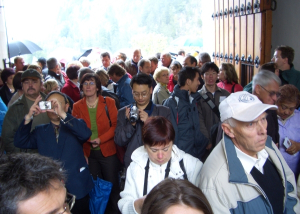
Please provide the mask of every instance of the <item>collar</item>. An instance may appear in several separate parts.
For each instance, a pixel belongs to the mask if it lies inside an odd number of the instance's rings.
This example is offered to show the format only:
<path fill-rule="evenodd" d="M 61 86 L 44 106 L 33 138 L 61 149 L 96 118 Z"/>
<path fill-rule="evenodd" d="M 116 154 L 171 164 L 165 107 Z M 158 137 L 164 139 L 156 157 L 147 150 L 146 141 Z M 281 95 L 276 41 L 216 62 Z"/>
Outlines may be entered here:
<path fill-rule="evenodd" d="M 243 166 L 241 162 L 237 156 L 237 151 L 236 153 L 235 147 L 229 136 L 225 134 L 223 134 L 223 144 L 227 159 L 229 172 L 229 182 L 238 183 L 248 183 L 248 178 L 246 174 Z M 274 149 L 272 146 L 272 138 L 268 135 L 265 146 L 270 149 L 274 151 Z"/>
<path fill-rule="evenodd" d="M 285 124 L 290 118 L 294 116 L 294 111 L 289 117 L 283 120 L 278 114 L 277 117 L 278 119 L 284 126 Z"/>
<path fill-rule="evenodd" d="M 128 77 L 128 75 L 126 74 L 124 75 L 118 80 L 116 84 L 120 84 L 126 81 Z"/>
<path fill-rule="evenodd" d="M 70 82 L 74 84 L 72 85 L 74 85 L 79 88 L 80 86 L 81 85 L 77 82 L 75 82 L 69 79 Z"/>
<path fill-rule="evenodd" d="M 245 171 L 249 174 L 254 166 L 262 173 L 264 173 L 263 168 L 264 165 L 269 155 L 268 154 L 265 149 L 262 150 L 257 153 L 257 157 L 259 158 L 254 158 L 246 154 L 239 149 L 235 146 L 234 145 L 238 159 L 240 160 L 243 167 Z"/>

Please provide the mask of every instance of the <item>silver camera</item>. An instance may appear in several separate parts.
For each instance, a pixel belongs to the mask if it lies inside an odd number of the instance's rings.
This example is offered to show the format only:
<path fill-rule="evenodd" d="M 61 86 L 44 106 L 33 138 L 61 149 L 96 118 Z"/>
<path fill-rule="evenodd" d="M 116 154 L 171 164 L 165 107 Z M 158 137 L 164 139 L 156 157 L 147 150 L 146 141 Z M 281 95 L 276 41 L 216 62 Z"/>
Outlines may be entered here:
<path fill-rule="evenodd" d="M 41 110 L 47 110 L 51 109 L 51 102 L 49 101 L 41 101 L 40 103 L 39 101 L 39 106 Z"/>
<path fill-rule="evenodd" d="M 130 110 L 130 121 L 131 123 L 135 123 L 139 118 L 139 111 L 138 109 L 134 104 Z"/>

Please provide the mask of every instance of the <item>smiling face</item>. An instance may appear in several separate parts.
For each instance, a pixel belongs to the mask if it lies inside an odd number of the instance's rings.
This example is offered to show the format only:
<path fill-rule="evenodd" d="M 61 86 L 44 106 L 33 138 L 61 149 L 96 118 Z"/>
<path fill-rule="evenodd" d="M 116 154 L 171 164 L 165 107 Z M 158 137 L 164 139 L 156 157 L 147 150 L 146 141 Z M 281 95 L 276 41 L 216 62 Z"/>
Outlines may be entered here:
<path fill-rule="evenodd" d="M 172 141 L 167 144 L 168 145 L 154 146 L 150 147 L 149 145 L 145 144 L 145 148 L 148 154 L 150 160 L 154 163 L 160 165 L 167 163 L 170 160 L 172 152 L 172 147 L 173 143 Z"/>
<path fill-rule="evenodd" d="M 199 78 L 199 74 L 197 71 L 195 78 L 194 77 L 193 81 L 188 80 L 190 79 L 186 80 L 189 81 L 189 91 L 193 93 L 197 92 L 197 90 L 200 84 Z"/>
<path fill-rule="evenodd" d="M 222 127 L 225 132 L 232 140 L 235 146 L 241 150 L 241 151 L 250 156 L 257 158 L 256 154 L 263 149 L 264 149 L 267 137 L 267 126 L 266 113 L 262 113 L 258 118 L 251 122 L 247 122 L 235 121 L 235 127 L 232 127 L 228 124 L 222 124 Z M 224 126 L 228 127 L 224 129 L 223 126 Z"/>

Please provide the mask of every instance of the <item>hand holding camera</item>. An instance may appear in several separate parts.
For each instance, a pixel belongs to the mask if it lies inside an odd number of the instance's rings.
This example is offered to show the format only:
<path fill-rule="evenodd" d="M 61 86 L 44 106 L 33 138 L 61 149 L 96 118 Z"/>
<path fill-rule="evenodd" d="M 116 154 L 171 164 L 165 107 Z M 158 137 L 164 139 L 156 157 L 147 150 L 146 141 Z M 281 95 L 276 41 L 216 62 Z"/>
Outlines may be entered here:
<path fill-rule="evenodd" d="M 139 119 L 143 122 L 145 122 L 146 121 L 148 117 L 148 113 L 143 110 L 138 109 L 136 105 L 134 105 L 130 108 L 127 108 L 126 111 L 126 115 L 128 119 L 131 123 L 133 125 L 137 124 L 136 123 Z"/>
<path fill-rule="evenodd" d="M 44 101 L 46 102 L 50 102 L 51 106 L 49 110 L 48 108 L 47 111 L 52 112 L 58 115 L 60 118 L 65 119 L 67 115 L 66 114 L 66 113 L 62 107 L 61 103 L 56 99 L 52 99 L 49 101 Z"/>
<path fill-rule="evenodd" d="M 29 123 L 33 118 L 33 116 L 36 116 L 45 111 L 43 110 L 41 110 L 38 104 L 42 99 L 41 95 L 39 95 L 36 99 L 32 106 L 31 106 L 27 115 L 25 115 L 25 125 Z"/>

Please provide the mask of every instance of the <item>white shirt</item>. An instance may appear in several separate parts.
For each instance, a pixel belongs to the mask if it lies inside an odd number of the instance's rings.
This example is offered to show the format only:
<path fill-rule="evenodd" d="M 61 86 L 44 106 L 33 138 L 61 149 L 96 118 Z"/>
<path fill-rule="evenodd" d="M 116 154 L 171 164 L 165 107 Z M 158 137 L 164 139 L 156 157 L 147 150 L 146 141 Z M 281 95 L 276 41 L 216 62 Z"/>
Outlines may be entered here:
<path fill-rule="evenodd" d="M 264 148 L 263 150 L 262 150 L 257 153 L 257 158 L 252 157 L 246 154 L 239 149 L 235 146 L 235 151 L 236 149 L 237 156 L 241 162 L 245 171 L 246 171 L 249 175 L 253 167 L 256 167 L 263 175 L 264 173 L 263 167 L 269 155 Z"/>

